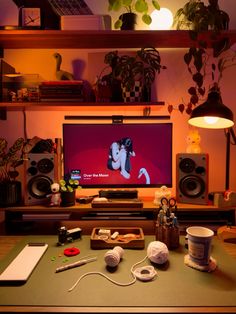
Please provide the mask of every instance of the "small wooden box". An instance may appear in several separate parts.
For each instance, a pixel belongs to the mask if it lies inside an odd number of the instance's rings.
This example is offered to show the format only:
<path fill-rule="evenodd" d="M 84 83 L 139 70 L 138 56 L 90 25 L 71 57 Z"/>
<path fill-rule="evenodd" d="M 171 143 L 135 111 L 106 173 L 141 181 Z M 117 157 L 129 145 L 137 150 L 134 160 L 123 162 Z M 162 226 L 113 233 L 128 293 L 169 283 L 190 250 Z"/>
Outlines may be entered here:
<path fill-rule="evenodd" d="M 116 230 L 119 234 L 117 238 L 113 240 L 110 236 L 108 239 L 102 239 L 99 235 L 99 230 L 105 228 L 103 227 L 97 227 L 99 228 L 94 228 L 91 235 L 90 244 L 92 249 L 102 249 L 113 248 L 116 246 L 120 246 L 123 248 L 143 249 L 145 246 L 144 234 L 142 228 L 134 227 L 135 228 L 129 227 L 123 227 L 125 228 L 117 227 L 106 227 L 105 229 L 109 229 L 111 232 L 111 236 Z"/>

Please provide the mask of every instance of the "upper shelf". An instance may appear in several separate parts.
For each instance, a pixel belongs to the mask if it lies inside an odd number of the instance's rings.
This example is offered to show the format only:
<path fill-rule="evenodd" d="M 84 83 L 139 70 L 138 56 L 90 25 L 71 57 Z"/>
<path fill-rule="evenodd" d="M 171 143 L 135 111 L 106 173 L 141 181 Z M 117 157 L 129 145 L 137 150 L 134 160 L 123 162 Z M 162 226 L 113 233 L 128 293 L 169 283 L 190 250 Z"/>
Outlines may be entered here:
<path fill-rule="evenodd" d="M 16 49 L 33 48 L 37 49 L 54 48 L 68 49 L 79 48 L 93 49 L 98 48 L 137 48 L 143 46 L 153 46 L 157 48 L 184 48 L 192 46 L 194 42 L 190 38 L 188 30 L 180 30 L 155 31 L 151 30 L 143 31 L 144 30 L 128 31 L 103 30 L 93 31 L 89 30 L 77 31 L 45 30 L 0 30 L 0 48 L 7 49 Z M 231 30 L 229 31 L 222 31 L 218 38 L 227 36 L 233 45 L 236 41 L 236 30 Z M 199 39 L 205 40 L 210 44 L 212 32 L 205 32 L 200 35 Z"/>

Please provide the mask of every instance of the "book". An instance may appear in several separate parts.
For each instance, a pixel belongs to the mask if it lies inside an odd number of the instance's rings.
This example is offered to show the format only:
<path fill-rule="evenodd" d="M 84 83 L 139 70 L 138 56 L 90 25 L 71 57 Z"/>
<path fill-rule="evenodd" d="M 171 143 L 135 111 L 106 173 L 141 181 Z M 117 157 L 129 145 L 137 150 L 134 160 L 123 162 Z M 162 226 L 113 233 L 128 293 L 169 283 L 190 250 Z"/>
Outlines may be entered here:
<path fill-rule="evenodd" d="M 55 13 L 60 16 L 67 15 L 83 15 L 85 14 L 92 15 L 93 13 L 84 0 L 48 0 L 48 1 L 50 4 Z"/>

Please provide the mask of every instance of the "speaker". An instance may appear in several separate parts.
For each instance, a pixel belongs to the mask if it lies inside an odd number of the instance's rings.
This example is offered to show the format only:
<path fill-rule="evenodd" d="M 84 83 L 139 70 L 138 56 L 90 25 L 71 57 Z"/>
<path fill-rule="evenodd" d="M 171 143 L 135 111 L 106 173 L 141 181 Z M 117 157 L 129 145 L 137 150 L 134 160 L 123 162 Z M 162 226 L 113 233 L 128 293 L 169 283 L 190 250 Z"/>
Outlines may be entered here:
<path fill-rule="evenodd" d="M 208 173 L 209 171 L 208 166 L 209 162 L 209 158 L 208 154 L 194 153 L 181 153 L 176 155 L 176 198 L 178 202 L 183 203 L 199 204 L 201 205 L 208 204 Z"/>
<path fill-rule="evenodd" d="M 58 180 L 57 165 L 57 155 L 52 153 L 34 153 L 30 154 L 30 152 L 27 156 L 25 163 L 25 170 L 24 168 L 25 176 L 25 192 L 24 199 L 25 205 L 47 204 L 48 200 L 47 195 L 51 194 L 51 187 L 50 187 L 53 182 Z"/>

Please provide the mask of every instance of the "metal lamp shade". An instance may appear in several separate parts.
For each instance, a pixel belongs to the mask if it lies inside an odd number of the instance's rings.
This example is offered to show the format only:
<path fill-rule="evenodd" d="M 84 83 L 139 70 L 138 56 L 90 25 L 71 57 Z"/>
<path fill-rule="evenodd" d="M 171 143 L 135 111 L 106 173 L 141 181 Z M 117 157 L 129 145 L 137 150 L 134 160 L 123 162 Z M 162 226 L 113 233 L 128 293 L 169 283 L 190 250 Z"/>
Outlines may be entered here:
<path fill-rule="evenodd" d="M 193 110 L 190 118 L 188 121 L 189 124 L 198 127 L 212 129 L 218 129 L 229 128 L 234 125 L 233 116 L 233 112 L 226 106 L 222 102 L 219 92 L 213 91 L 208 94 L 208 100 L 197 107 Z"/>

